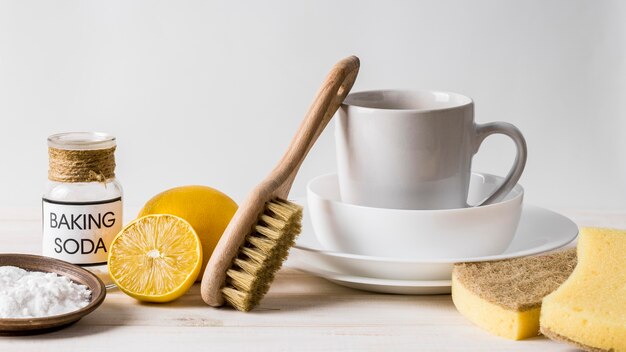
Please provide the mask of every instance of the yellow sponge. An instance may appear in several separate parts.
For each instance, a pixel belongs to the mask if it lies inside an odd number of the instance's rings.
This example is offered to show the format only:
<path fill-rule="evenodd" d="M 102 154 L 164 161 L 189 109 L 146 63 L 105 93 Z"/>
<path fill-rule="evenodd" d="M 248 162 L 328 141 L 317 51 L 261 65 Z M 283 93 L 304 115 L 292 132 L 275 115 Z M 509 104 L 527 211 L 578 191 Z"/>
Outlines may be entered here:
<path fill-rule="evenodd" d="M 455 264 L 453 271 L 452 284 L 452 299 L 458 311 L 475 324 L 494 334 L 507 338 L 517 340 L 539 335 L 539 320 L 541 301 L 543 297 L 554 290 L 569 276 L 576 264 L 576 253 L 574 248 L 568 250 L 540 256 L 519 258 L 499 261 Z"/>
<path fill-rule="evenodd" d="M 588 351 L 626 351 L 626 231 L 607 229 L 583 228 L 578 243 L 578 252 L 579 263 L 572 275 L 555 291 L 544 298 L 540 320 L 542 333 L 552 339 L 568 342 Z"/>

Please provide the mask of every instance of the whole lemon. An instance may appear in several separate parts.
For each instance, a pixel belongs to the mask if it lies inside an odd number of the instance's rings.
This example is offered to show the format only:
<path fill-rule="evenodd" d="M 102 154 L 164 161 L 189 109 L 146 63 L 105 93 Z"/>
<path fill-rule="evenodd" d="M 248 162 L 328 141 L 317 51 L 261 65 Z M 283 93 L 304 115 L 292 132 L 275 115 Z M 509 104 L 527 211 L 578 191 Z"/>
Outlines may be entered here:
<path fill-rule="evenodd" d="M 186 220 L 194 229 L 201 241 L 203 257 L 202 265 L 198 279 L 201 279 L 208 261 L 225 229 L 238 208 L 237 204 L 228 196 L 220 191 L 210 187 L 194 185 L 173 188 L 160 193 L 151 198 L 140 211 L 138 217 L 154 214 L 171 214 Z"/>

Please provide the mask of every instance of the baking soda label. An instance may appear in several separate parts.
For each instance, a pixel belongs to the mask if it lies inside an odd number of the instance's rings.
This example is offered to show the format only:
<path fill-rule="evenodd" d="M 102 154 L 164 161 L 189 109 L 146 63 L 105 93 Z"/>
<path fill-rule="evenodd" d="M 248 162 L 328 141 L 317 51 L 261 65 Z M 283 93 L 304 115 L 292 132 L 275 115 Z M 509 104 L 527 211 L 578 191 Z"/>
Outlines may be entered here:
<path fill-rule="evenodd" d="M 109 200 L 89 202 L 69 202 L 43 199 L 43 255 L 82 265 L 97 265 L 106 264 L 110 244 L 114 237 L 122 228 L 122 197 Z"/>

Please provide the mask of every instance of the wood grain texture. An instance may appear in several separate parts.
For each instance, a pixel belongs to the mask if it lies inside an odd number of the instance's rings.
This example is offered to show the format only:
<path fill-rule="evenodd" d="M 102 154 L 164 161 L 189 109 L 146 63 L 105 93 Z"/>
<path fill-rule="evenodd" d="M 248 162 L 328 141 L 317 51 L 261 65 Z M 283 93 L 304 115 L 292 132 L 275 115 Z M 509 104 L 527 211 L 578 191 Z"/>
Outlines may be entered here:
<path fill-rule="evenodd" d="M 224 299 L 220 290 L 225 286 L 226 273 L 231 266 L 246 238 L 253 228 L 268 201 L 279 198 L 286 200 L 299 168 L 311 148 L 333 116 L 354 84 L 360 65 L 359 59 L 354 56 L 350 56 L 337 63 L 328 74 L 286 152 L 276 166 L 266 178 L 252 190 L 241 204 L 223 234 L 208 262 L 201 283 L 201 292 L 203 300 L 211 306 L 218 307 L 224 305 Z"/>
<path fill-rule="evenodd" d="M 454 307 L 449 295 L 423 296 L 408 296 L 375 294 L 341 287 L 319 278 L 285 267 L 279 273 L 271 289 L 257 310 L 244 315 L 229 308 L 209 309 L 201 299 L 199 286 L 195 285 L 188 294 L 169 304 L 141 304 L 117 290 L 110 291 L 102 305 L 92 313 L 66 329 L 43 335 L 15 337 L 0 337 L 0 351 L 47 351 L 51 352 L 84 351 L 169 351 L 189 350 L 208 351 L 545 351 L 573 352 L 571 347 L 540 337 L 519 341 L 511 341 L 493 336 L 474 326 L 460 315 Z M 6 209 L 0 213 L 0 252 L 17 252 L 38 254 L 41 249 L 41 209 Z M 578 223 L 588 226 L 626 227 L 626 211 L 608 213 L 593 211 L 568 210 L 562 212 Z"/>

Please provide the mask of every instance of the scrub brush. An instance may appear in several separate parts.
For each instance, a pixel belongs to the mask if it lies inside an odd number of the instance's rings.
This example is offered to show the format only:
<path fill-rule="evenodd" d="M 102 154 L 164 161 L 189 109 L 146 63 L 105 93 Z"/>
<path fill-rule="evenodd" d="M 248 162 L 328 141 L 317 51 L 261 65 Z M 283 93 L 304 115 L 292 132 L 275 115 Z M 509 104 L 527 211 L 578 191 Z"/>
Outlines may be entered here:
<path fill-rule="evenodd" d="M 281 266 L 301 229 L 302 209 L 299 205 L 286 201 L 287 197 L 298 170 L 308 152 L 333 116 L 354 84 L 360 66 L 358 57 L 350 56 L 337 63 L 327 77 L 319 91 L 305 118 L 283 157 L 270 174 L 250 192 L 246 199 L 240 206 L 219 241 L 208 263 L 201 282 L 201 296 L 208 305 L 219 307 L 226 303 L 241 311 L 249 311 L 257 305 L 268 290 L 276 272 Z"/>

